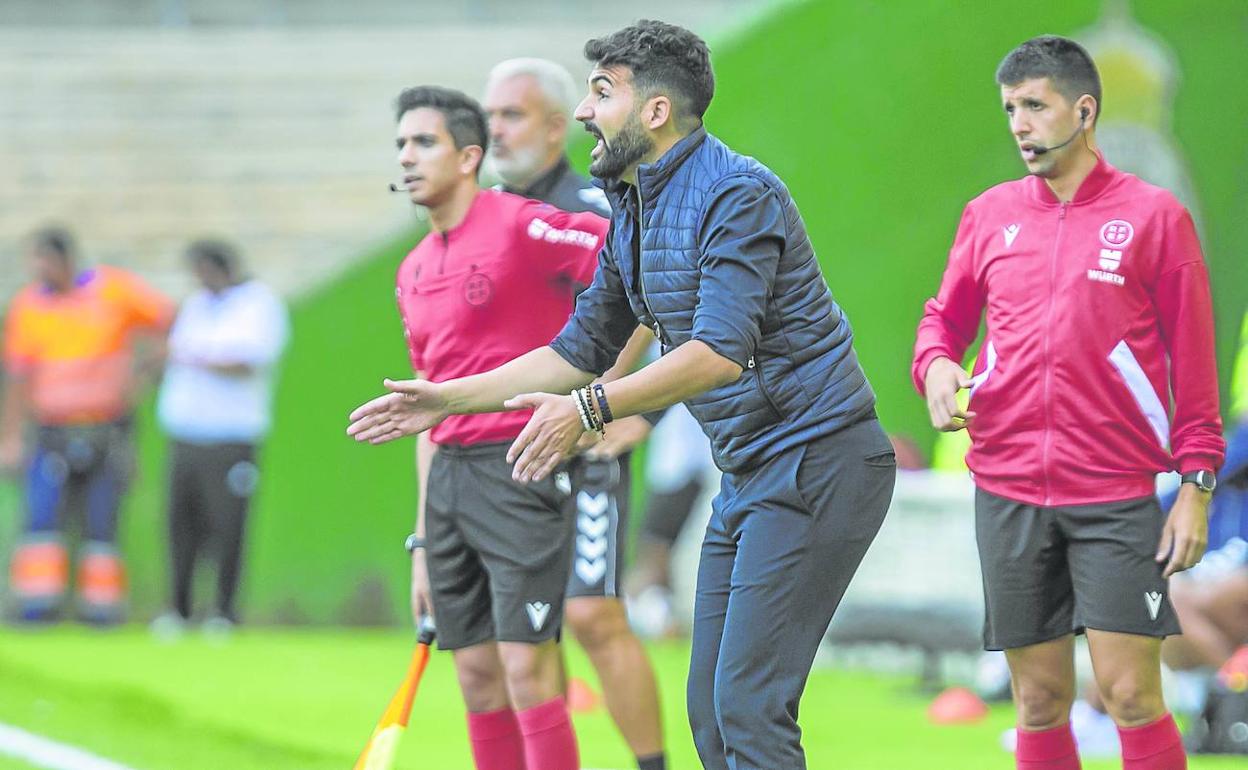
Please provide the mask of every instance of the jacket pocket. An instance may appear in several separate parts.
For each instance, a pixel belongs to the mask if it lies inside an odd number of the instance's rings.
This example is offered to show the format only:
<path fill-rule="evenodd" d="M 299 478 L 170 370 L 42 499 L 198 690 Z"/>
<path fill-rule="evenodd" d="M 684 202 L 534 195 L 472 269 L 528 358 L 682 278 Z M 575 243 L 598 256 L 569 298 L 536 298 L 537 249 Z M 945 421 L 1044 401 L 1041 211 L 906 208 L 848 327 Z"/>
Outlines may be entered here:
<path fill-rule="evenodd" d="M 780 421 L 783 417 L 783 412 L 768 389 L 765 379 L 762 372 L 761 362 L 757 360 L 756 356 L 751 356 L 747 362 L 747 367 L 753 373 L 757 387 L 767 404 L 775 420 Z"/>
<path fill-rule="evenodd" d="M 864 458 L 862 462 L 866 465 L 877 468 L 895 468 L 896 462 L 895 451 L 889 450 L 882 452 L 878 452 Z"/>

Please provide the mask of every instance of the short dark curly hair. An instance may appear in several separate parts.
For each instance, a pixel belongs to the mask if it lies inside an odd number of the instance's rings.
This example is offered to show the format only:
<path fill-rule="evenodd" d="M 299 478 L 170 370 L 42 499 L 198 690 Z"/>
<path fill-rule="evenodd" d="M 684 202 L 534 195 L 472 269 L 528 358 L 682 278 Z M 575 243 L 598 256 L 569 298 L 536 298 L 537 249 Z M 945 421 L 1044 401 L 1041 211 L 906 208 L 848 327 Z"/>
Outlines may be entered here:
<path fill-rule="evenodd" d="M 65 226 L 58 224 L 51 224 L 40 228 L 30 235 L 29 242 L 32 248 L 42 253 L 55 255 L 63 262 L 71 262 L 76 258 L 77 248 L 73 235 Z"/>
<path fill-rule="evenodd" d="M 1025 80 L 1046 77 L 1052 81 L 1054 88 L 1072 103 L 1085 93 L 1091 95 L 1097 103 L 1096 120 L 1100 117 L 1102 102 L 1102 90 L 1100 77 L 1094 61 L 1085 48 L 1071 39 L 1054 35 L 1043 35 L 1027 40 L 1008 53 L 997 68 L 995 81 L 1001 86 L 1014 86 Z"/>
<path fill-rule="evenodd" d="M 229 276 L 237 276 L 241 262 L 238 250 L 231 244 L 221 239 L 215 238 L 201 238 L 191 243 L 186 250 L 187 258 L 193 262 L 203 261 L 211 264 L 219 270 Z"/>
<path fill-rule="evenodd" d="M 640 91 L 647 94 L 662 93 L 672 97 L 678 118 L 686 117 L 701 121 L 713 97 L 715 84 L 708 45 L 699 36 L 682 27 L 653 20 L 641 20 L 635 24 L 603 37 L 589 40 L 584 47 L 584 56 L 599 67 L 626 66 L 631 70 L 634 82 Z"/>
<path fill-rule="evenodd" d="M 460 91 L 438 86 L 425 85 L 407 88 L 400 93 L 395 102 L 396 122 L 402 119 L 403 115 L 412 109 L 425 108 L 433 109 L 442 113 L 449 133 L 457 149 L 462 149 L 468 146 L 479 146 L 484 154 L 488 149 L 488 123 L 485 113 L 477 101 Z"/>

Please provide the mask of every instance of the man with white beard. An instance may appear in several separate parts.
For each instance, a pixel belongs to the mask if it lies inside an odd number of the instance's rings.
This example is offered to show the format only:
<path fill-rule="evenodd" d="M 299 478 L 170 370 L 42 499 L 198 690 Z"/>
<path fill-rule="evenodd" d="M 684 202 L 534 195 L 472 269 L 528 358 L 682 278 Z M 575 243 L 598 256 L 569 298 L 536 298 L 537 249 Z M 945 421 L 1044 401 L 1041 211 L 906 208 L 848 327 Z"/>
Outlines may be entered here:
<path fill-rule="evenodd" d="M 585 450 L 567 466 L 577 507 L 575 546 L 566 594 L 564 623 L 585 650 L 599 675 L 608 709 L 642 770 L 664 770 L 665 765 L 657 689 L 651 665 L 639 641 L 630 628 L 621 590 L 624 559 L 622 546 L 628 532 L 631 450 L 648 436 L 653 423 L 639 414 L 613 422 L 610 434 Z M 490 134 L 489 160 L 505 191 L 547 203 L 569 212 L 592 212 L 610 218 L 610 206 L 603 191 L 572 170 L 566 155 L 567 130 L 580 93 L 571 75 L 558 63 L 536 58 L 504 60 L 491 70 L 483 102 Z M 648 329 L 640 328 L 606 379 L 628 374 L 654 337 Z"/>

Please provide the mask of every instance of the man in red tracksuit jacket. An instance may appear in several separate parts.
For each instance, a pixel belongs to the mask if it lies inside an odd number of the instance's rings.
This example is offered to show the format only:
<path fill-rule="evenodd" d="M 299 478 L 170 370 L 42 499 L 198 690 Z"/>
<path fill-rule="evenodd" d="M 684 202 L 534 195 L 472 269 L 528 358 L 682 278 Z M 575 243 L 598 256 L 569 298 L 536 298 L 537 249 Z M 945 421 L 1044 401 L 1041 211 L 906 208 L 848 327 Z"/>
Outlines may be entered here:
<path fill-rule="evenodd" d="M 938 295 L 927 303 L 917 334 L 912 374 L 937 430 L 969 429 L 973 443 L 966 460 L 975 478 L 977 531 L 986 601 L 985 647 L 1007 650 L 1018 713 L 1017 768 L 1063 770 L 1081 767 L 1067 718 L 1075 690 L 1073 634 L 1086 632 L 1101 696 L 1119 727 L 1125 770 L 1174 770 L 1187 767 L 1179 733 L 1162 700 L 1159 655 L 1161 638 L 1180 632 L 1167 592 L 1168 577 L 1199 562 L 1206 541 L 1208 501 L 1223 452 L 1208 276 L 1191 217 L 1171 194 L 1110 166 L 1096 149 L 1094 133 L 1101 102 L 1100 76 L 1086 51 L 1069 39 L 1047 36 L 1027 41 L 1006 56 L 997 72 L 1005 113 L 1030 175 L 986 190 L 965 208 Z M 1167 516 L 1154 496 L 1154 475 L 1174 469 L 1184 475 L 1180 496 Z M 959 366 L 986 313 L 986 332 L 972 377 Z M 954 397 L 960 388 L 970 389 L 969 406 L 962 410 Z"/>

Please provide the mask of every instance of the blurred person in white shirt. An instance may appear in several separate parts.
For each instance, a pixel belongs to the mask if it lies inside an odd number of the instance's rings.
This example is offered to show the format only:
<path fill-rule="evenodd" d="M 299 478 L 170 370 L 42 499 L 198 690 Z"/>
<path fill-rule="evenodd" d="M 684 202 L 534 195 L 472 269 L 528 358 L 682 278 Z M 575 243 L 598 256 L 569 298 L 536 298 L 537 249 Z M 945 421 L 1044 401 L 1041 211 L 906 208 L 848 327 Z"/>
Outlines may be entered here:
<path fill-rule="evenodd" d="M 199 240 L 187 247 L 187 260 L 201 287 L 182 304 L 168 339 L 168 363 L 158 400 L 158 418 L 171 443 L 168 506 L 173 608 L 154 622 L 153 630 L 164 637 L 177 634 L 192 616 L 192 588 L 196 565 L 202 556 L 214 559 L 217 565 L 217 599 L 205 623 L 205 631 L 228 631 L 237 621 L 235 598 L 239 581 L 244 532 L 249 506 L 260 480 L 256 452 L 270 430 L 272 394 L 277 363 L 288 339 L 288 313 L 280 298 L 267 285 L 243 275 L 237 250 L 220 240 Z"/>

